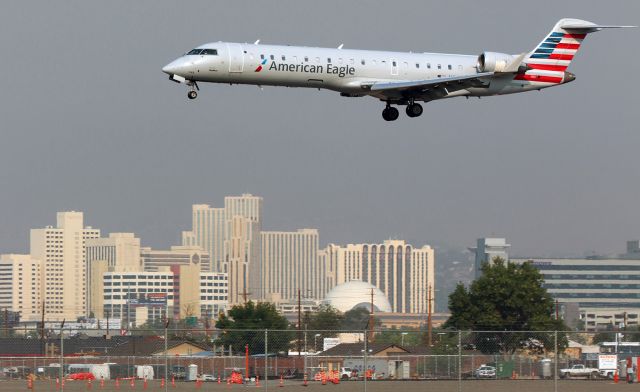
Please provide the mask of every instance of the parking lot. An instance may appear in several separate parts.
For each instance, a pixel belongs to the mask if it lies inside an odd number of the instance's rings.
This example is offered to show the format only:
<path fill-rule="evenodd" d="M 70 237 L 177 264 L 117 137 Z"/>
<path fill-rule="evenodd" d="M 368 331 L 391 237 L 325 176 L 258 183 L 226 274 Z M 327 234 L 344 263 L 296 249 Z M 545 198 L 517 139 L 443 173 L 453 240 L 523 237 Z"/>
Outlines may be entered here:
<path fill-rule="evenodd" d="M 526 392 L 554 391 L 554 381 L 508 380 L 470 380 L 459 383 L 455 381 L 379 381 L 367 382 L 366 388 L 367 392 L 387 392 L 391 391 L 414 392 L 432 391 L 443 392 L 509 392 L 513 391 Z M 322 385 L 317 382 L 311 382 L 306 388 L 299 381 L 288 381 L 280 388 L 279 382 L 271 380 L 266 389 L 263 382 L 258 388 L 254 384 L 246 385 L 232 385 L 212 383 L 204 383 L 199 387 L 193 382 L 176 382 L 175 388 L 170 383 L 165 387 L 170 391 L 245 391 L 249 390 L 262 391 L 268 391 L 342 392 L 365 391 L 364 382 L 343 382 L 337 385 L 330 384 Z M 640 390 L 640 384 L 628 384 L 621 382 L 617 384 L 608 381 L 559 380 L 557 384 L 557 390 L 564 392 L 599 392 Z M 99 382 L 93 382 L 90 386 L 84 381 L 65 382 L 65 391 L 145 391 L 143 382 L 137 380 L 132 388 L 128 380 L 121 381 L 119 387 L 115 386 L 115 381 L 110 380 L 101 388 Z M 25 380 L 13 380 L 11 381 L 0 381 L 0 392 L 29 390 Z M 54 381 L 35 381 L 33 391 L 56 391 L 56 385 Z M 148 383 L 146 391 L 161 391 L 165 389 L 161 385 L 160 381 L 155 380 Z"/>

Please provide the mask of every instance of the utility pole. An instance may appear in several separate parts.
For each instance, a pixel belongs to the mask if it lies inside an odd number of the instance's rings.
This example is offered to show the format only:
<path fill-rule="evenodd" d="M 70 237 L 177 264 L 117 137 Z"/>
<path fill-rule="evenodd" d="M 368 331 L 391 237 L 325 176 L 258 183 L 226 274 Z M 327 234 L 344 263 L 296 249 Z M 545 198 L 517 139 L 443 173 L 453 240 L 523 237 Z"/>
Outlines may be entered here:
<path fill-rule="evenodd" d="M 245 287 L 242 293 L 239 294 L 242 295 L 244 304 L 246 305 L 248 301 L 247 302 L 247 297 L 252 294 L 251 292 L 247 292 Z"/>
<path fill-rule="evenodd" d="M 374 289 L 373 286 L 370 290 L 370 309 L 369 326 L 368 328 L 370 336 L 371 337 L 367 336 L 366 339 L 373 338 L 374 322 Z"/>
<path fill-rule="evenodd" d="M 43 355 L 45 355 L 45 300 L 43 299 L 42 303 L 41 324 L 41 342 Z"/>
<path fill-rule="evenodd" d="M 109 339 L 109 322 L 110 312 L 108 309 L 106 312 L 106 338 Z"/>
<path fill-rule="evenodd" d="M 429 347 L 433 347 L 432 340 L 432 303 L 431 290 L 431 286 L 429 283 L 428 287 L 427 302 L 428 300 L 427 319 L 427 342 Z"/>
<path fill-rule="evenodd" d="M 559 320 L 559 305 L 558 300 L 556 297 L 555 304 L 555 319 L 558 320 Z"/>
<path fill-rule="evenodd" d="M 5 336 L 9 336 L 9 332 L 8 313 L 8 308 L 5 307 L 4 310 L 4 320 Z"/>
<path fill-rule="evenodd" d="M 301 347 L 301 329 L 302 319 L 301 314 L 302 316 L 301 309 L 301 291 L 299 287 L 297 291 L 298 303 L 298 323 L 297 328 L 298 332 L 297 347 L 298 356 L 300 357 Z"/>

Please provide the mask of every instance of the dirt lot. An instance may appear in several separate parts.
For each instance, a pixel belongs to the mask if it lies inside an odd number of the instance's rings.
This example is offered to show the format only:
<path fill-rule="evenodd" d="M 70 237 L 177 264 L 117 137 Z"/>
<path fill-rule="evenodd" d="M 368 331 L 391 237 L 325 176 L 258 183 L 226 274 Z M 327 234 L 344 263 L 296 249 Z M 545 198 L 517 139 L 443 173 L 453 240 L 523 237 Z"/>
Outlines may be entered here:
<path fill-rule="evenodd" d="M 461 386 L 461 392 L 537 392 L 554 391 L 554 381 L 548 381 L 508 380 L 500 381 L 485 380 L 481 381 L 462 381 Z M 367 383 L 367 392 L 459 392 L 458 381 L 375 381 Z M 579 392 L 640 391 L 640 384 L 628 384 L 621 382 L 617 384 L 607 381 L 558 380 L 558 391 L 565 392 Z M 310 383 L 308 387 L 303 387 L 298 381 L 287 381 L 281 389 L 277 382 L 271 381 L 268 387 L 269 392 L 364 392 L 364 382 L 344 382 L 338 385 L 328 385 L 324 386 L 317 383 Z M 198 391 L 239 392 L 246 391 L 261 392 L 265 390 L 264 383 L 257 387 L 253 385 L 219 385 L 215 383 L 205 383 L 199 388 L 192 382 L 176 382 L 176 386 L 172 387 L 170 383 L 167 387 L 168 391 Z M 138 380 L 132 388 L 128 380 L 120 383 L 120 387 L 116 388 L 115 381 L 106 381 L 104 388 L 100 388 L 100 382 L 94 383 L 89 387 L 86 382 L 80 381 L 66 382 L 64 391 L 143 391 L 145 386 Z M 11 391 L 28 391 L 27 384 L 23 379 L 19 381 L 0 381 L 0 392 Z M 55 381 L 36 381 L 34 385 L 34 391 L 57 391 Z M 163 391 L 159 381 L 148 382 L 147 391 Z"/>

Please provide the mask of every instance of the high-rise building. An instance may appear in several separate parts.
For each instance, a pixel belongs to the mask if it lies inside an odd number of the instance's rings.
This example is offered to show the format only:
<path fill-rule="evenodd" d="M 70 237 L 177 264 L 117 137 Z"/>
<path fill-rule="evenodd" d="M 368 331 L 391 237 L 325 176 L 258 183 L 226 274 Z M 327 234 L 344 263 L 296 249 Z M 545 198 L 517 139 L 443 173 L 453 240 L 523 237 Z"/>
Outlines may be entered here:
<path fill-rule="evenodd" d="M 143 267 L 140 255 L 140 239 L 135 237 L 135 233 L 110 233 L 108 238 L 100 238 L 90 239 L 86 241 L 86 259 L 88 264 L 95 260 L 107 260 L 107 266 L 115 271 L 121 272 L 130 271 L 142 271 Z"/>
<path fill-rule="evenodd" d="M 4 254 L 0 256 L 0 308 L 19 313 L 21 321 L 36 321 L 41 319 L 41 303 L 42 261 L 33 258 L 29 255 L 9 254 Z"/>
<path fill-rule="evenodd" d="M 45 309 L 45 317 L 47 321 L 73 320 L 86 315 L 87 307 L 87 265 L 85 261 L 85 246 L 87 240 L 100 238 L 100 230 L 83 227 L 83 212 L 57 212 L 57 226 L 31 230 L 30 247 L 31 257 L 41 260 L 43 264 L 42 268 L 41 293 L 42 299 Z"/>
<path fill-rule="evenodd" d="M 198 246 L 210 254 L 211 261 L 211 270 L 214 272 L 223 270 L 224 256 L 225 220 L 225 208 L 213 208 L 205 204 L 197 204 L 192 206 L 192 230 L 183 232 L 182 235 L 182 245 L 187 246 Z"/>
<path fill-rule="evenodd" d="M 159 271 L 130 273 L 110 272 L 103 273 L 103 314 L 112 318 L 122 318 L 124 326 L 139 325 L 149 320 L 157 322 L 165 320 L 169 317 L 181 318 L 190 317 L 199 317 L 215 318 L 219 312 L 223 312 L 227 309 L 228 301 L 227 275 L 223 273 L 200 272 L 198 267 L 193 265 L 175 265 L 171 267 L 161 267 Z M 138 312 L 142 308 L 146 308 L 145 312 Z M 139 319 L 143 313 L 145 320 Z"/>
<path fill-rule="evenodd" d="M 319 237 L 317 229 L 302 229 L 294 232 L 266 231 L 261 232 L 262 244 L 262 254 L 259 275 L 261 279 L 259 286 L 251 289 L 258 290 L 258 299 L 267 300 L 274 302 L 295 302 L 297 298 L 297 293 L 299 289 L 303 298 L 321 300 L 327 290 L 326 271 L 318 256 Z"/>
<path fill-rule="evenodd" d="M 173 246 L 168 250 L 155 250 L 149 247 L 142 247 L 140 251 L 140 256 L 143 270 L 152 272 L 157 271 L 162 267 L 170 267 L 174 265 L 196 265 L 201 272 L 210 272 L 210 258 L 208 253 L 197 246 Z"/>
<path fill-rule="evenodd" d="M 434 265 L 435 261 L 434 250 L 429 246 L 415 248 L 401 240 L 388 240 L 380 244 L 349 244 L 345 247 L 330 245 L 326 248 L 327 270 L 335 269 L 335 283 L 340 284 L 351 281 L 357 280 L 370 283 L 381 290 L 387 297 L 394 313 L 427 313 L 428 291 L 431 290 L 431 300 L 435 301 Z M 327 276 L 331 276 L 334 272 L 330 272 Z"/>
<path fill-rule="evenodd" d="M 98 318 L 102 318 L 102 291 L 100 287 L 102 283 L 102 277 L 101 273 L 108 271 L 127 272 L 135 272 L 143 270 L 140 254 L 140 239 L 135 237 L 134 233 L 110 233 L 108 238 L 104 238 L 88 239 L 85 244 L 86 250 L 87 278 L 87 316 L 92 314 Z M 96 279 L 93 277 L 94 271 L 98 274 Z M 105 264 L 95 265 L 103 260 Z"/>
<path fill-rule="evenodd" d="M 509 261 L 508 249 L 511 244 L 507 244 L 505 238 L 479 238 L 477 241 L 477 246 L 468 249 L 475 254 L 475 278 L 479 277 L 481 273 L 482 264 L 493 261 L 497 256 L 507 262 Z"/>
<path fill-rule="evenodd" d="M 183 232 L 182 236 L 183 246 L 198 246 L 207 251 L 211 254 L 211 270 L 215 272 L 225 272 L 229 274 L 229 284 L 230 302 L 234 304 L 241 303 L 246 298 L 257 298 L 253 290 L 254 286 L 259 292 L 260 278 L 260 239 L 263 198 L 249 194 L 244 194 L 240 196 L 231 196 L 225 197 L 224 208 L 214 208 L 204 204 L 192 205 L 192 230 Z"/>

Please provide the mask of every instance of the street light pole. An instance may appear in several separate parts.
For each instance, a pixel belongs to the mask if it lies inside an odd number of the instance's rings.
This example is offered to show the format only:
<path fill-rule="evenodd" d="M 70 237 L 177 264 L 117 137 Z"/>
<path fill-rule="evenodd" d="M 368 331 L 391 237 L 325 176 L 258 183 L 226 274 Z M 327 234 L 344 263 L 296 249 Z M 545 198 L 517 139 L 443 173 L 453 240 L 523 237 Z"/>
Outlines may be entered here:
<path fill-rule="evenodd" d="M 405 335 L 409 334 L 406 332 L 402 332 L 401 335 L 401 346 L 405 347 L 404 346 L 404 339 Z"/>
<path fill-rule="evenodd" d="M 321 336 L 321 333 L 320 335 L 319 333 L 314 335 L 314 351 L 316 352 L 318 351 L 317 344 L 317 338 Z"/>

